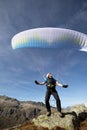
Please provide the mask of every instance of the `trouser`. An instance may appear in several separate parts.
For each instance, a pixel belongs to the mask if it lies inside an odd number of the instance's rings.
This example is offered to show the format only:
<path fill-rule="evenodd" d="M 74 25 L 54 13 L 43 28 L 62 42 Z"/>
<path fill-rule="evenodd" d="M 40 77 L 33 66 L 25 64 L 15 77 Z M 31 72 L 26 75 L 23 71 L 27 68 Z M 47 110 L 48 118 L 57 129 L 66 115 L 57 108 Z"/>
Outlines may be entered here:
<path fill-rule="evenodd" d="M 45 98 L 45 102 L 46 106 L 48 112 L 51 111 L 49 100 L 51 95 L 53 95 L 56 101 L 57 110 L 60 112 L 61 112 L 61 103 L 60 99 L 56 90 L 51 91 L 53 90 L 47 90 Z"/>

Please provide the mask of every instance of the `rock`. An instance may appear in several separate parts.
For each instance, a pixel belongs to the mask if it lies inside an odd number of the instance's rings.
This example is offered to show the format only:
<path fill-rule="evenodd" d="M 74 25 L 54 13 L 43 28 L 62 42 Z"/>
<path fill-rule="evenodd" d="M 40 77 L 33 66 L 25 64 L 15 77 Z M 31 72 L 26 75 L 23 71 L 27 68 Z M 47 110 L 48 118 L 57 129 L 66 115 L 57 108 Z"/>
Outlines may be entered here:
<path fill-rule="evenodd" d="M 39 126 L 46 127 L 49 129 L 52 129 L 56 126 L 60 126 L 62 128 L 70 130 L 74 130 L 74 126 L 75 127 L 73 122 L 75 119 L 76 118 L 72 115 L 65 115 L 65 117 L 64 118 L 58 117 L 60 116 L 56 113 L 53 114 L 49 117 L 45 116 L 47 115 L 43 115 L 39 116 L 36 120 L 34 117 L 33 122 L 34 122 L 36 126 L 41 127 Z"/>
<path fill-rule="evenodd" d="M 72 106 L 70 110 L 71 111 L 75 112 L 78 118 L 78 122 L 80 122 L 86 119 L 87 117 L 87 108 L 84 104 L 80 104 L 78 105 Z"/>
<path fill-rule="evenodd" d="M 87 108 L 84 104 L 80 104 L 78 105 L 72 106 L 71 110 L 69 111 L 74 111 L 77 115 L 78 117 L 80 113 L 87 113 Z"/>
<path fill-rule="evenodd" d="M 63 118 L 59 117 L 57 113 L 53 113 L 50 117 L 45 116 L 47 115 L 42 115 L 38 117 L 33 119 L 33 123 L 34 122 L 36 126 L 41 127 L 39 126 L 45 127 L 49 129 L 52 129 L 57 126 L 61 126 L 60 127 L 65 129 L 66 130 L 73 130 L 78 129 L 81 121 L 86 119 L 87 117 L 87 108 L 86 106 L 81 104 L 82 105 L 77 105 L 70 107 L 72 108 L 67 110 L 69 111 L 65 110 L 63 110 L 64 116 Z"/>
<path fill-rule="evenodd" d="M 80 123 L 80 125 L 79 130 L 87 130 L 87 119 L 83 121 Z"/>

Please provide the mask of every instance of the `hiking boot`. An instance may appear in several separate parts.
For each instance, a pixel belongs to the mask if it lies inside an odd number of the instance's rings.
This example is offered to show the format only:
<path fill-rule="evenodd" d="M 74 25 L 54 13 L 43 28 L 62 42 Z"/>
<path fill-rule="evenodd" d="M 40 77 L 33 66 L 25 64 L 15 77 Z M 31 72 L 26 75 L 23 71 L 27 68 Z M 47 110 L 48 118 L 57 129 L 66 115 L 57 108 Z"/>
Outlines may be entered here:
<path fill-rule="evenodd" d="M 51 112 L 49 111 L 45 114 L 48 116 L 52 115 L 51 114 Z"/>
<path fill-rule="evenodd" d="M 58 115 L 61 117 L 63 117 L 63 114 L 60 112 L 58 112 Z"/>

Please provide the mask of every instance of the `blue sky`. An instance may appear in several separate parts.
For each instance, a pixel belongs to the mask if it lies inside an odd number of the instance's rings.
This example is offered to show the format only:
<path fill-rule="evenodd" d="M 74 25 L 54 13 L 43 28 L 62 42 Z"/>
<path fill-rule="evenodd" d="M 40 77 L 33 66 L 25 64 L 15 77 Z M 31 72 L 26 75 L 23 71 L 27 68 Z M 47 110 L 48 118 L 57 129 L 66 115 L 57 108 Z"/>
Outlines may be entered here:
<path fill-rule="evenodd" d="M 5 95 L 16 98 L 19 100 L 25 100 L 40 101 L 44 102 L 45 93 L 46 91 L 46 87 L 44 86 L 39 86 L 35 85 L 34 80 L 36 79 L 39 81 L 43 81 L 44 79 L 43 77 L 49 72 L 53 73 L 54 77 L 60 82 L 64 84 L 69 84 L 69 88 L 65 89 L 58 87 L 57 88 L 62 104 L 63 107 L 76 104 L 83 103 L 87 103 L 87 93 L 86 95 L 87 89 L 87 53 L 85 52 L 81 52 L 77 50 L 72 50 L 74 49 L 70 48 L 65 49 L 64 47 L 60 49 L 50 49 L 26 48 L 13 50 L 11 46 L 11 40 L 12 38 L 15 34 L 25 30 L 41 27 L 57 27 L 66 28 L 78 31 L 87 34 L 87 1 L 85 0 L 43 0 L 36 0 L 22 0 L 0 0 L 0 95 Z M 54 105 L 54 101 L 52 97 L 51 98 L 51 104 Z"/>

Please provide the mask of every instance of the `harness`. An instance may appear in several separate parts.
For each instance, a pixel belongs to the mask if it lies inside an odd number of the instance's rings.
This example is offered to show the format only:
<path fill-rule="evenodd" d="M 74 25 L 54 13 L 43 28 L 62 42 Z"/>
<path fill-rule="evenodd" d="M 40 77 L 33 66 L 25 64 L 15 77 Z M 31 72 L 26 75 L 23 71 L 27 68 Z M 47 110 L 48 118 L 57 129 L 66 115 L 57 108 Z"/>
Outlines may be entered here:
<path fill-rule="evenodd" d="M 55 88 L 56 84 L 56 80 L 53 78 L 47 78 L 46 85 L 47 87 L 51 88 Z"/>

